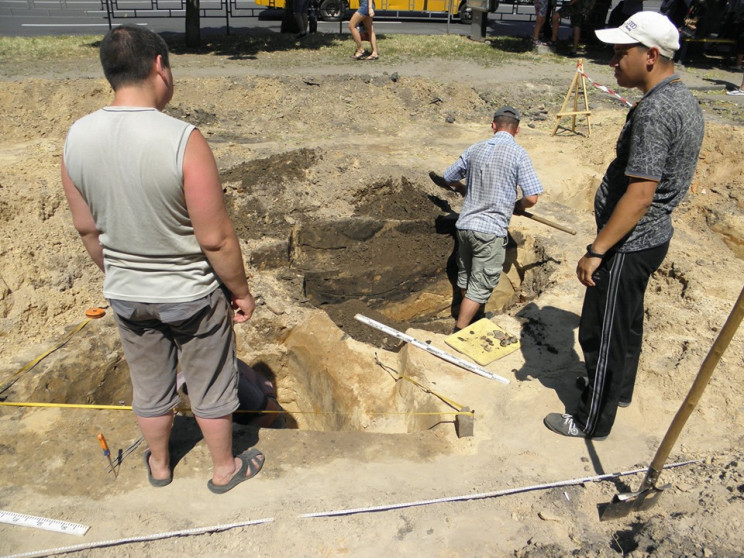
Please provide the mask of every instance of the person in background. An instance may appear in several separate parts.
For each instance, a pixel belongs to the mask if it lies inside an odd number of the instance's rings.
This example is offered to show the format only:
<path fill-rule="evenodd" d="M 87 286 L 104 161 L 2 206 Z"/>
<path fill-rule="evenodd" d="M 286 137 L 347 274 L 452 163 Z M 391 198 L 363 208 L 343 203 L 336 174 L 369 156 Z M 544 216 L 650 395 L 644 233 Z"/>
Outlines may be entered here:
<path fill-rule="evenodd" d="M 374 10 L 374 0 L 360 0 L 360 4 L 359 8 L 352 16 L 349 22 L 348 26 L 357 49 L 352 57 L 355 60 L 377 60 L 379 57 L 377 46 L 377 41 L 373 26 Z M 362 44 L 362 36 L 359 27 L 363 26 L 366 36 L 370 43 L 372 51 L 367 56 Z"/>
<path fill-rule="evenodd" d="M 727 91 L 727 95 L 736 96 L 744 96 L 744 74 L 742 77 L 742 82 L 739 88 Z"/>
<path fill-rule="evenodd" d="M 304 38 L 308 33 L 308 21 L 309 23 L 308 15 L 309 5 L 311 0 L 293 0 L 294 4 L 294 15 L 299 29 L 298 38 Z"/>
<path fill-rule="evenodd" d="M 744 67 L 742 65 L 744 61 L 744 0 L 730 0 L 725 14 L 721 32 L 721 36 L 735 41 L 734 49 L 735 59 L 733 66 L 729 69 L 733 71 L 744 71 Z M 744 79 L 741 87 L 727 93 L 731 95 L 744 95 Z"/>
<path fill-rule="evenodd" d="M 572 28 L 572 44 L 570 51 L 570 55 L 576 55 L 578 51 L 581 34 L 581 29 L 594 6 L 595 0 L 570 0 L 570 4 L 565 4 L 553 13 L 552 20 L 552 34 L 551 43 L 556 44 L 558 40 L 559 29 L 560 25 L 560 19 L 566 17 L 570 17 L 570 24 Z"/>
<path fill-rule="evenodd" d="M 463 206 L 456 224 L 456 233 L 458 244 L 457 262 L 458 270 L 457 285 L 463 295 L 455 327 L 455 332 L 468 326 L 481 308 L 488 300 L 499 281 L 505 260 L 508 226 L 513 213 L 519 213 L 535 205 L 543 190 L 527 151 L 516 143 L 515 138 L 519 131 L 520 113 L 512 107 L 504 106 L 495 112 L 491 126 L 493 136 L 468 148 L 443 174 L 443 179 L 464 198 Z M 522 191 L 522 197 L 518 199 L 519 187 Z"/>
<path fill-rule="evenodd" d="M 684 24 L 684 20 L 690 8 L 692 0 L 662 0 L 659 10 L 660 13 L 668 17 L 677 28 L 681 28 Z"/>
<path fill-rule="evenodd" d="M 548 43 L 544 42 L 539 38 L 545 23 L 549 5 L 551 0 L 534 0 L 535 14 L 536 18 L 533 30 L 533 39 L 532 37 L 533 46 L 547 46 Z"/>
<path fill-rule="evenodd" d="M 643 0 L 621 0 L 611 12 L 607 24 L 608 27 L 618 27 L 632 15 L 643 10 Z"/>
<path fill-rule="evenodd" d="M 249 321 L 256 306 L 247 282 L 240 245 L 226 209 L 215 158 L 203 135 L 192 125 L 161 113 L 173 97 L 174 85 L 166 42 L 158 35 L 142 27 L 122 26 L 112 29 L 100 43 L 100 61 L 115 95 L 112 104 L 77 120 L 69 130 L 64 147 L 61 176 L 73 223 L 92 259 L 104 273 L 103 292 L 113 309 L 133 386 L 132 407 L 148 447 L 143 455 L 149 483 L 158 488 L 172 483 L 169 444 L 174 409 L 180 400 L 176 390 L 179 365 L 188 384 L 190 404 L 213 461 L 212 475 L 206 486 L 219 495 L 256 475 L 264 465 L 265 456 L 254 448 L 234 457 L 232 441 L 232 414 L 238 407 L 238 372 L 233 324 Z"/>

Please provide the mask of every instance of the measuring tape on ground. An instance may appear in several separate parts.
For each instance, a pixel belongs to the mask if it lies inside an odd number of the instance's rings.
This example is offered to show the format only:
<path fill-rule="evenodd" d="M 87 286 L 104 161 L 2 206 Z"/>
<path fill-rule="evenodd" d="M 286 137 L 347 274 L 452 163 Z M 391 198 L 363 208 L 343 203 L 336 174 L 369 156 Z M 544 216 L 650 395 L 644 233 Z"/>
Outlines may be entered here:
<path fill-rule="evenodd" d="M 30 527 L 69 534 L 82 536 L 88 531 L 90 527 L 85 525 L 67 522 L 59 520 L 22 514 L 4 510 L 0 510 L 0 523 Z"/>
<path fill-rule="evenodd" d="M 456 357 L 448 353 L 383 324 L 360 314 L 356 314 L 355 319 L 365 324 L 375 328 L 385 333 L 419 348 L 455 365 L 487 378 L 501 382 L 505 384 L 510 384 L 509 380 L 488 371 L 478 366 Z"/>

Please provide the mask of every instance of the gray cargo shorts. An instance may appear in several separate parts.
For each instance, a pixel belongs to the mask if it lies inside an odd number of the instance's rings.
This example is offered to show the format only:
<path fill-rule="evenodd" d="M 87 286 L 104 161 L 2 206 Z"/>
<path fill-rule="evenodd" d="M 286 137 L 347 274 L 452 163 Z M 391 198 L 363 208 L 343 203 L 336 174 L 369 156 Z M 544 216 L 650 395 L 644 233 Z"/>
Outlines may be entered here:
<path fill-rule="evenodd" d="M 499 281 L 506 255 L 507 237 L 500 237 L 494 234 L 483 233 L 469 230 L 461 230 L 456 231 L 458 242 L 457 264 L 458 268 L 457 286 L 466 291 L 465 296 L 472 301 L 483 304 L 487 302 Z"/>
<path fill-rule="evenodd" d="M 223 289 L 217 289 L 208 295 L 192 302 L 174 303 L 143 303 L 110 299 L 109 303 L 114 311 L 125 356 L 129 364 L 133 391 L 133 410 L 136 415 L 147 418 L 162 416 L 171 411 L 179 402 L 176 386 L 176 380 L 179 364 L 187 383 L 192 410 L 196 416 L 209 419 L 232 414 L 238 407 L 238 380 L 234 333 L 232 323 L 232 307 Z"/>

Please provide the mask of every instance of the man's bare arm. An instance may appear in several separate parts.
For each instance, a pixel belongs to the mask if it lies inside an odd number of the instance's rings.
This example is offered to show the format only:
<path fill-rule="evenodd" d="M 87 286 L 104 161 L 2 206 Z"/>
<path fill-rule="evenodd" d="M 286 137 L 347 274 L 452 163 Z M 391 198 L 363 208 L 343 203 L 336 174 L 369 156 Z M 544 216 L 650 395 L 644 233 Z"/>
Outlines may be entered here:
<path fill-rule="evenodd" d="M 247 282 L 239 241 L 225 207 L 224 198 L 215 159 L 209 146 L 199 130 L 194 130 L 190 136 L 186 148 L 183 167 L 184 175 L 184 190 L 187 207 L 197 240 L 216 273 L 233 295 L 233 305 L 238 311 L 234 321 L 241 322 L 250 319 L 255 308 L 255 303 Z"/>
<path fill-rule="evenodd" d="M 454 182 L 447 182 L 448 186 L 454 191 L 458 193 L 463 197 L 465 197 L 467 193 L 467 188 L 466 184 L 461 181 L 456 181 Z"/>
<path fill-rule="evenodd" d="M 599 254 L 604 254 L 631 231 L 645 214 L 651 205 L 658 182 L 645 179 L 631 178 L 629 185 L 625 193 L 620 199 L 607 223 L 599 233 L 591 245 L 592 251 Z M 601 263 L 601 259 L 597 257 L 589 257 L 585 255 L 579 261 L 577 267 L 577 275 L 580 282 L 586 286 L 595 286 L 591 276 Z"/>
<path fill-rule="evenodd" d="M 102 271 L 104 271 L 103 250 L 99 240 L 100 232 L 97 228 L 89 207 L 83 198 L 81 194 L 68 175 L 64 162 L 62 160 L 61 171 L 61 177 L 64 190 L 72 216 L 74 226 L 80 235 L 83 243 L 91 258 Z"/>
<path fill-rule="evenodd" d="M 537 203 L 539 196 L 537 195 L 531 195 L 529 196 L 524 196 L 518 200 L 515 204 L 514 213 L 521 213 L 528 209 L 532 207 Z"/>

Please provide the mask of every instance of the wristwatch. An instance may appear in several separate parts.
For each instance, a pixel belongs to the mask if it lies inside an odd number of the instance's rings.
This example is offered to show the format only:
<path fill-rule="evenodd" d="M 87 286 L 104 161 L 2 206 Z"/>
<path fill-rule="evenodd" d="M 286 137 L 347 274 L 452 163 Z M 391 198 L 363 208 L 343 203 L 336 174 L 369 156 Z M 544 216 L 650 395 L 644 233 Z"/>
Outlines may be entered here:
<path fill-rule="evenodd" d="M 603 259 L 605 256 L 605 254 L 601 254 L 596 252 L 592 250 L 592 244 L 588 244 L 586 248 L 586 256 L 590 257 L 591 258 L 596 258 Z"/>

